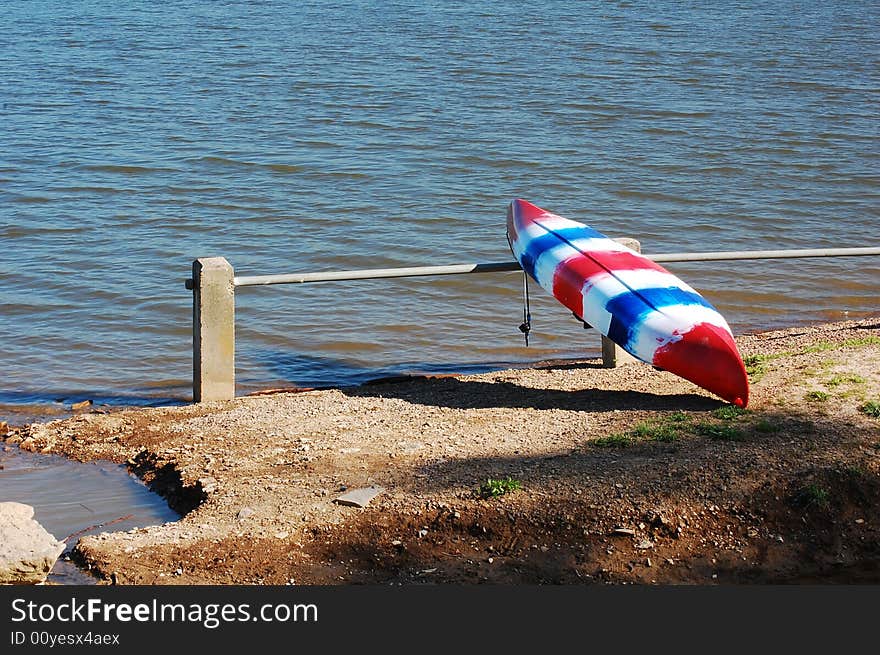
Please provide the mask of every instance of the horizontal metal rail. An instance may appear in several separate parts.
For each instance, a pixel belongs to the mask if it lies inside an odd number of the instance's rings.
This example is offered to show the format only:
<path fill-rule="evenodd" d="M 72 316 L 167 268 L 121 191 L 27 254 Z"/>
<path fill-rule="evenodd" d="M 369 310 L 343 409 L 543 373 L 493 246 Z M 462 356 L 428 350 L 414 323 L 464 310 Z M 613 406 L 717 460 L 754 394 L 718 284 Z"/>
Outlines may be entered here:
<path fill-rule="evenodd" d="M 694 253 L 676 253 L 652 255 L 644 255 L 656 262 L 675 262 L 770 259 L 802 258 L 850 256 L 857 256 L 880 255 L 880 247 L 853 247 L 846 248 L 802 249 L 780 250 L 740 251 L 729 251 Z"/>
<path fill-rule="evenodd" d="M 234 286 L 258 286 L 276 284 L 289 284 L 408 277 L 518 271 L 522 269 L 516 261 L 509 262 L 372 269 L 326 272 L 285 274 L 252 276 L 237 276 L 233 278 Z M 854 247 L 843 248 L 743 251 L 726 251 L 693 253 L 645 254 L 647 258 L 659 263 L 676 262 L 801 258 L 880 255 L 880 247 Z M 187 280 L 187 288 L 191 288 L 192 280 Z"/>
<path fill-rule="evenodd" d="M 377 269 L 370 269 L 299 274 L 288 274 L 253 276 L 238 276 L 234 278 L 234 286 L 254 286 L 274 284 L 283 284 L 371 279 L 426 276 L 449 275 L 476 273 L 515 271 L 521 270 L 520 265 L 514 261 L 509 262 L 480 264 L 467 264 Z"/>

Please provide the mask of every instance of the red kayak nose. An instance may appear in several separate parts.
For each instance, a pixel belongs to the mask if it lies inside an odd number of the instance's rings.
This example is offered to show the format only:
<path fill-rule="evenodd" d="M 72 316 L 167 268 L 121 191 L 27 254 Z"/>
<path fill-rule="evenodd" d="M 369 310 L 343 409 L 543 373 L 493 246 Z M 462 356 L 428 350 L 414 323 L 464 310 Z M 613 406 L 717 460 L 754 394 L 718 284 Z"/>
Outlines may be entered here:
<path fill-rule="evenodd" d="M 747 405 L 749 397 L 749 383 L 744 364 L 730 333 L 722 328 L 702 322 L 685 334 L 682 339 L 668 344 L 658 349 L 654 355 L 653 365 L 682 377 L 733 404 L 743 408 Z"/>

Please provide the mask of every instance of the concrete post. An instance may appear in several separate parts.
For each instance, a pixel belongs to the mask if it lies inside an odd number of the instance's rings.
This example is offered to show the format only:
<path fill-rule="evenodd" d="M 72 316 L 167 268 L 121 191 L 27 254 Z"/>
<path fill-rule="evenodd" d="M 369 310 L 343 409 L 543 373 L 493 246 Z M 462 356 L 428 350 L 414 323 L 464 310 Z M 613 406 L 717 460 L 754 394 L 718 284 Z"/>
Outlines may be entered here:
<path fill-rule="evenodd" d="M 232 400 L 235 396 L 234 354 L 235 345 L 234 328 L 234 269 L 224 257 L 198 258 L 193 264 L 193 400 L 198 403 L 219 400 Z"/>
<path fill-rule="evenodd" d="M 611 368 L 639 361 L 607 337 L 602 334 L 601 341 L 603 366 L 606 368 Z M 637 252 L 641 252 L 639 240 L 630 238 L 618 238 L 613 239 Z"/>

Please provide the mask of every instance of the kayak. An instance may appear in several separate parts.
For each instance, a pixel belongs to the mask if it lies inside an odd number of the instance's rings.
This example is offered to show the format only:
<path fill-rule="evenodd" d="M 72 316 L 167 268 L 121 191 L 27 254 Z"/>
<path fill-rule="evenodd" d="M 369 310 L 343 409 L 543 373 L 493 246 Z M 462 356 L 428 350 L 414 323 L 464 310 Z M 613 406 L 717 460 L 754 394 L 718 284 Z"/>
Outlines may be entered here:
<path fill-rule="evenodd" d="M 521 199 L 514 199 L 508 208 L 507 235 L 512 252 L 524 271 L 577 317 L 596 329 L 635 358 L 683 378 L 735 405 L 743 408 L 748 404 L 749 384 L 744 364 L 727 321 L 701 294 L 652 260 L 584 224 L 556 215 Z"/>

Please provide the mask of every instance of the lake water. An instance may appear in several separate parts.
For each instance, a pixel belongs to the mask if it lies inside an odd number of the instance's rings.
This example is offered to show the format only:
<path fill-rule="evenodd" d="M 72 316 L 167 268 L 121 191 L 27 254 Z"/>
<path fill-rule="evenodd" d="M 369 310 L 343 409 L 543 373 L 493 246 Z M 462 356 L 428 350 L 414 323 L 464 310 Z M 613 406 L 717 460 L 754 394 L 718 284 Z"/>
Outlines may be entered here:
<path fill-rule="evenodd" d="M 842 247 L 880 244 L 880 4 L 818 2 L 532 2 L 116 2 L 32 2 L 5 5 L 0 45 L 0 418 L 43 411 L 49 417 L 83 398 L 106 404 L 186 403 L 191 397 L 191 294 L 183 287 L 196 257 L 225 256 L 241 275 L 510 260 L 504 218 L 510 200 L 519 197 L 614 236 L 637 237 L 645 253 L 745 249 Z M 396 372 L 459 371 L 598 353 L 599 339 L 535 286 L 532 296 L 533 331 L 528 349 L 517 327 L 522 319 L 520 275 L 506 274 L 239 289 L 237 296 L 237 373 L 239 394 L 276 386 L 342 384 Z M 667 265 L 718 307 L 736 332 L 877 314 L 880 261 L 875 257 Z"/>

